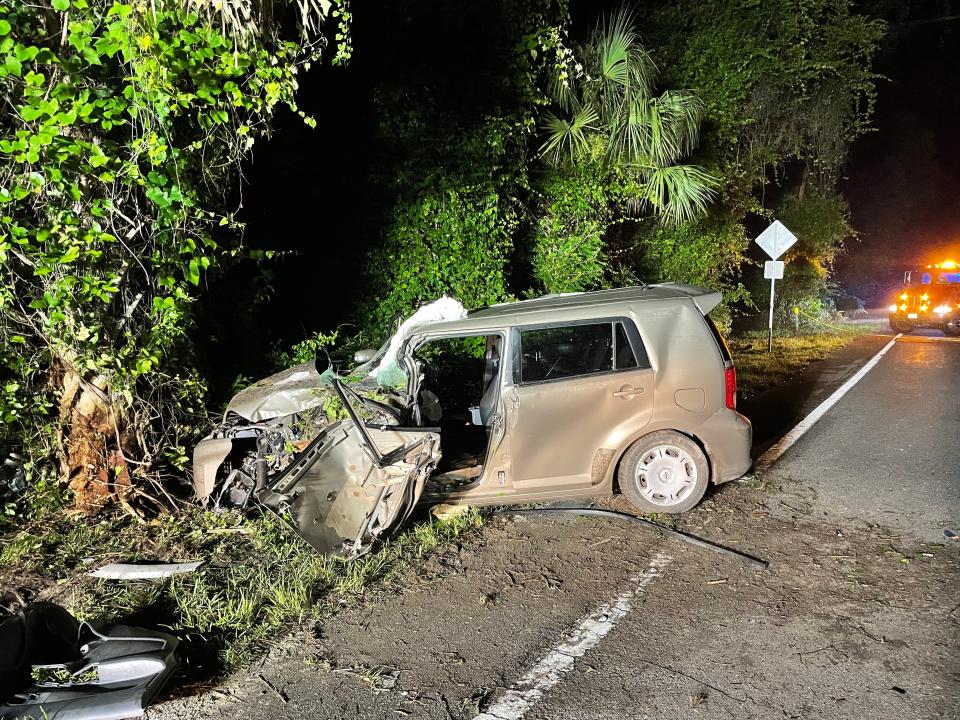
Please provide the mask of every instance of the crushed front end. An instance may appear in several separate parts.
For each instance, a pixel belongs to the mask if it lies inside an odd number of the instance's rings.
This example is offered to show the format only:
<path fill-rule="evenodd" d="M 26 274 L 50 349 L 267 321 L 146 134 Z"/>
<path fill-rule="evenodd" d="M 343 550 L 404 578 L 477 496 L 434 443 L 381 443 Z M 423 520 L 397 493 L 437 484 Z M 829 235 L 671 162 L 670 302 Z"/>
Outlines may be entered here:
<path fill-rule="evenodd" d="M 320 374 L 312 362 L 281 372 L 244 390 L 231 401 L 219 426 L 194 449 L 194 484 L 197 498 L 214 508 L 242 508 L 257 502 L 284 517 L 318 552 L 351 556 L 361 554 L 378 537 L 410 515 L 441 455 L 437 430 L 403 424 L 409 412 L 406 394 L 374 382 L 346 382 L 329 370 Z"/>

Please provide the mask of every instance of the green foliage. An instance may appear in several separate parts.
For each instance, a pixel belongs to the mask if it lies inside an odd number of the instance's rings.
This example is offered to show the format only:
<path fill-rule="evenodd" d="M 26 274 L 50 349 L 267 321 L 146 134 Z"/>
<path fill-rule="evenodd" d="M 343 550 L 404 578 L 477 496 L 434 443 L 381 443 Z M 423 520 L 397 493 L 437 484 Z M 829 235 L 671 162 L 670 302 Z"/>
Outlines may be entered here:
<path fill-rule="evenodd" d="M 305 363 L 317 358 L 323 358 L 325 354 L 339 342 L 339 329 L 327 334 L 317 332 L 299 343 L 295 344 L 289 351 L 282 351 L 276 354 L 275 362 L 276 368 L 286 368 Z"/>
<path fill-rule="evenodd" d="M 676 227 L 646 223 L 640 229 L 634 242 L 638 256 L 634 263 L 639 278 L 646 282 L 674 282 L 703 286 L 724 292 L 724 304 L 713 311 L 712 317 L 725 328 L 729 328 L 731 304 L 742 302 L 750 305 L 749 295 L 742 283 L 737 280 L 745 251 L 749 244 L 743 226 L 736 216 L 715 213 L 701 220 Z"/>
<path fill-rule="evenodd" d="M 703 214 L 712 195 L 713 179 L 699 167 L 677 163 L 696 146 L 699 134 L 700 103 L 695 95 L 684 91 L 665 91 L 657 97 L 653 92 L 658 72 L 640 41 L 633 14 L 623 8 L 598 26 L 583 45 L 578 45 L 550 75 L 549 90 L 558 113 L 548 110 L 543 125 L 546 135 L 540 152 L 557 165 L 596 162 L 594 138 L 602 138 L 604 164 L 631 170 L 636 177 L 634 205 L 649 207 L 658 218 L 677 224 L 692 220 Z"/>
<path fill-rule="evenodd" d="M 765 169 L 780 166 L 788 159 L 804 160 L 822 188 L 834 183 L 852 141 L 867 130 L 876 95 L 877 74 L 870 67 L 885 29 L 884 23 L 854 13 L 851 0 L 728 0 L 712 3 L 683 0 L 655 13 L 655 34 L 662 39 L 661 51 L 671 82 L 695 89 L 703 101 L 705 116 L 713 128 L 707 139 L 714 162 L 742 176 L 748 186 L 766 182 Z"/>
<path fill-rule="evenodd" d="M 798 242 L 783 256 L 787 264 L 783 281 L 777 283 L 777 303 L 775 309 L 775 322 L 785 327 L 794 325 L 793 307 L 797 306 L 807 315 L 820 319 L 830 319 L 835 309 L 828 296 L 830 272 L 833 260 L 842 249 L 844 241 L 857 235 L 849 222 L 849 207 L 842 195 L 834 190 L 803 194 L 789 194 L 782 201 L 776 215 L 797 236 Z M 755 290 L 761 296 L 767 284 L 756 270 L 753 281 Z M 812 321 L 802 318 L 804 324 Z"/>
<path fill-rule="evenodd" d="M 532 266 L 535 277 L 547 291 L 553 293 L 582 291 L 596 288 L 601 283 L 606 267 L 604 252 L 606 232 L 613 219 L 614 209 L 611 200 L 611 187 L 603 167 L 598 161 L 580 163 L 567 169 L 549 171 L 538 185 L 544 199 L 544 207 L 537 220 L 533 235 Z"/>
<path fill-rule="evenodd" d="M 671 84 L 692 89 L 702 101 L 705 126 L 698 157 L 711 172 L 720 178 L 720 214 L 736 218 L 751 212 L 777 216 L 801 238 L 800 246 L 787 258 L 803 256 L 817 272 L 795 263 L 787 271 L 784 292 L 811 310 L 820 310 L 828 269 L 844 237 L 850 234 L 840 196 L 832 192 L 852 142 L 868 129 L 880 77 L 871 67 L 885 30 L 884 23 L 855 13 L 851 0 L 723 0 L 711 3 L 683 0 L 651 12 L 652 34 L 657 38 L 656 57 Z M 787 195 L 805 198 L 802 209 L 789 200 L 774 212 L 761 207 L 751 194 L 774 179 L 792 189 Z M 763 285 L 756 270 L 744 281 L 763 298 Z"/>
<path fill-rule="evenodd" d="M 503 5 L 503 36 L 498 38 L 502 74 L 490 80 L 493 107 L 469 112 L 441 105 L 442 92 L 425 77 L 423 87 L 398 89 L 386 86 L 380 93 L 380 135 L 394 161 L 378 179 L 396 198 L 379 246 L 372 254 L 368 270 L 371 300 L 362 312 L 368 327 L 379 337 L 397 312 L 407 317 L 419 302 L 434 300 L 446 292 L 472 308 L 511 298 L 511 261 L 517 260 L 514 239 L 525 231 L 531 157 L 529 141 L 538 108 L 547 102 L 538 81 L 545 65 L 558 62 L 564 51 L 565 4 L 542 0 Z"/>
<path fill-rule="evenodd" d="M 178 448 L 193 431 L 204 386 L 193 374 L 183 342 L 191 321 L 190 305 L 201 290 L 204 276 L 238 251 L 233 232 L 238 227 L 226 205 L 225 192 L 236 178 L 237 168 L 280 104 L 296 110 L 297 67 L 315 55 L 315 49 L 262 32 L 255 38 L 228 33 L 224 17 L 199 14 L 182 2 L 124 3 L 105 0 L 53 0 L 52 8 L 0 1 L 0 90 L 6 109 L 0 121 L 0 370 L 5 379 L 0 410 L 7 434 L 34 451 L 57 446 L 58 425 L 51 418 L 58 368 L 65 367 L 103 387 L 121 426 L 134 425 L 146 470 L 165 448 Z"/>
<path fill-rule="evenodd" d="M 804 256 L 824 271 L 842 249 L 845 241 L 855 238 L 857 233 L 849 223 L 850 210 L 846 199 L 837 191 L 821 191 L 804 195 L 790 194 L 781 203 L 776 215 L 797 237 L 798 241 L 788 253 L 787 259 Z"/>
<path fill-rule="evenodd" d="M 827 272 L 805 255 L 793 258 L 786 267 L 783 281 L 777 283 L 774 317 L 775 324 L 780 327 L 789 328 L 795 325 L 793 307 L 799 307 L 807 317 L 800 316 L 801 326 L 810 326 L 810 317 L 829 321 L 834 313 L 834 307 L 831 300 L 827 297 Z M 765 286 L 768 290 L 769 284 L 768 280 Z"/>
<path fill-rule="evenodd" d="M 384 327 L 398 311 L 406 315 L 418 304 L 447 294 L 457 298 L 468 307 L 476 307 L 507 299 L 506 267 L 512 248 L 512 235 L 517 225 L 517 211 L 509 197 L 503 198 L 491 184 L 463 185 L 458 183 L 439 187 L 421 188 L 409 201 L 398 204 L 386 233 L 384 245 L 378 252 L 370 271 L 375 287 L 386 289 L 385 297 L 378 297 L 375 317 L 378 327 Z"/>
<path fill-rule="evenodd" d="M 695 223 L 690 223 L 677 227 L 665 227 L 646 224 L 639 234 L 639 242 L 643 256 L 640 265 L 644 282 L 676 282 L 716 288 L 725 287 L 730 278 L 737 273 L 745 250 L 749 243 L 742 226 L 735 218 L 709 217 Z"/>

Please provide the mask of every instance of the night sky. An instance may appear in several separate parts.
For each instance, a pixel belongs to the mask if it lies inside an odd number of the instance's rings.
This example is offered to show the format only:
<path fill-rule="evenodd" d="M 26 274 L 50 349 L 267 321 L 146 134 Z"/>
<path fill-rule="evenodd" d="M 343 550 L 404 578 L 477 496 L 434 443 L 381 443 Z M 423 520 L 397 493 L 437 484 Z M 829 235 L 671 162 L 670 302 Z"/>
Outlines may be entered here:
<path fill-rule="evenodd" d="M 853 148 L 841 189 L 850 202 L 854 227 L 860 232 L 859 241 L 849 243 L 847 252 L 837 265 L 838 279 L 870 305 L 884 306 L 906 268 L 951 257 L 960 262 L 960 15 L 947 3 L 913 2 L 905 18 L 902 7 L 890 15 L 891 27 L 875 69 L 888 79 L 880 81 L 877 106 L 873 124 L 876 130 L 859 139 Z"/>

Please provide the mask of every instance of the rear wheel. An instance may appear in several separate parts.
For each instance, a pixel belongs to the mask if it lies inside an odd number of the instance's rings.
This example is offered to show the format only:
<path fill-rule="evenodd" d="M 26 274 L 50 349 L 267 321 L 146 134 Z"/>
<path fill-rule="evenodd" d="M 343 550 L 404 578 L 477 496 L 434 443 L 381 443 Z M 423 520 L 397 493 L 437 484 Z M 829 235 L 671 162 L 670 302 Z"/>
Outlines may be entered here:
<path fill-rule="evenodd" d="M 705 455 L 698 445 L 688 437 L 674 431 L 657 431 L 638 440 L 624 454 L 618 472 L 618 479 L 621 491 L 630 502 L 643 512 L 664 512 L 672 514 L 682 513 L 694 507 L 703 498 L 709 479 L 709 464 Z"/>

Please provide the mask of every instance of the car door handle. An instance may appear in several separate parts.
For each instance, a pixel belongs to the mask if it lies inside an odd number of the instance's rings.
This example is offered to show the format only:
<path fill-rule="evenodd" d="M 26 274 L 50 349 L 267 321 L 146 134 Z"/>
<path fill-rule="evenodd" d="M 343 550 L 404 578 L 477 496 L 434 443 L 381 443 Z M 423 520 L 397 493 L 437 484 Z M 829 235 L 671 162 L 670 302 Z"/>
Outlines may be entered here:
<path fill-rule="evenodd" d="M 618 391 L 612 393 L 613 396 L 619 398 L 629 398 L 635 395 L 643 393 L 644 389 L 641 387 L 637 388 L 629 386 L 624 386 Z"/>

